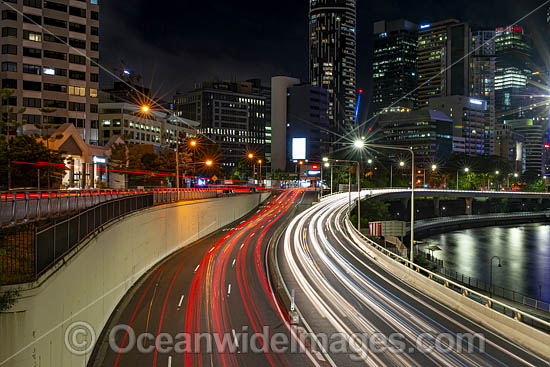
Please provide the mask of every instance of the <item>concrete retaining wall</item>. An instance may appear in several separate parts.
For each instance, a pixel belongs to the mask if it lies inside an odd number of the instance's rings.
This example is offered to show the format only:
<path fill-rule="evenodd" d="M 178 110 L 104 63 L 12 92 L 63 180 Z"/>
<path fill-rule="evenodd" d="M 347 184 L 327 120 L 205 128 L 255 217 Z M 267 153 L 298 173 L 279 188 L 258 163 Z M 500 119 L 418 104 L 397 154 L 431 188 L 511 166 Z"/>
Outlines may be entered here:
<path fill-rule="evenodd" d="M 131 286 L 151 267 L 167 256 L 245 215 L 269 197 L 269 193 L 262 193 L 160 206 L 136 213 L 112 224 L 66 257 L 64 261 L 33 283 L 21 286 L 21 296 L 16 305 L 10 312 L 0 314 L 0 366 L 38 366 L 42 367 L 85 366 L 92 351 L 82 356 L 72 355 L 64 345 L 65 331 L 75 321 L 83 321 L 91 325 L 98 336 L 118 303 Z"/>

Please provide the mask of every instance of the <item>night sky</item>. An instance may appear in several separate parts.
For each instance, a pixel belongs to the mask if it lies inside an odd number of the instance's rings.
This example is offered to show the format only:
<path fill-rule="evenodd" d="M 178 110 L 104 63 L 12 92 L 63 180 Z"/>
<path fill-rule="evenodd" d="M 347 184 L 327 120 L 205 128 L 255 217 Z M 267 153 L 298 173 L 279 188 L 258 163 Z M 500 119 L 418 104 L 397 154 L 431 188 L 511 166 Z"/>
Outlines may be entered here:
<path fill-rule="evenodd" d="M 216 77 L 227 79 L 239 79 L 258 78 L 268 82 L 273 75 L 289 75 L 307 79 L 308 57 L 308 0 L 253 1 L 249 0 L 232 1 L 147 0 L 103 1 L 101 5 L 101 62 L 120 68 L 120 59 L 124 60 L 128 67 L 142 75 L 145 84 L 167 99 L 178 89 L 184 91 L 192 87 L 193 83 Z M 358 0 L 358 87 L 370 90 L 370 63 L 372 48 L 372 23 L 377 20 L 404 18 L 420 24 L 448 18 L 454 18 L 492 27 L 510 24 L 541 5 L 544 1 L 526 0 L 483 0 L 473 1 L 419 0 L 415 1 L 397 0 L 369 1 Z M 539 39 L 545 32 L 546 6 L 523 22 Z M 102 81 L 110 80 L 102 76 Z"/>

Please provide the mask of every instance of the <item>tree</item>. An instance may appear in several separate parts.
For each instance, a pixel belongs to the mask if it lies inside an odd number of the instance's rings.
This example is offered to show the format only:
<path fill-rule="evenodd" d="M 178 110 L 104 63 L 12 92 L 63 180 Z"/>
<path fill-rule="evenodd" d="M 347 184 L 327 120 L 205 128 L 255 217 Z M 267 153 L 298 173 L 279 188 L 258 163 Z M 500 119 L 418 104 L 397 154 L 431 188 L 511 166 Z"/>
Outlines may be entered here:
<path fill-rule="evenodd" d="M 13 161 L 34 163 L 41 162 L 45 162 L 49 159 L 51 164 L 50 171 L 55 187 L 59 186 L 66 169 L 64 165 L 64 160 L 62 156 L 62 152 L 50 150 L 43 144 L 31 136 L 19 135 L 11 138 L 9 145 L 7 140 L 0 140 L 0 185 L 4 187 L 8 186 L 7 172 L 11 170 L 11 180 L 13 185 L 17 187 L 27 187 L 38 182 L 38 170 L 33 165 L 20 164 L 9 166 L 7 163 Z M 40 175 L 45 175 L 42 170 Z"/>
<path fill-rule="evenodd" d="M 7 185 L 8 191 L 12 186 L 12 170 L 11 145 L 12 135 L 15 136 L 18 128 L 21 124 L 17 120 L 17 114 L 21 114 L 25 111 L 25 107 L 16 111 L 13 106 L 9 106 L 10 98 L 15 91 L 7 88 L 0 89 L 1 106 L 0 137 L 3 141 L 5 140 L 7 148 Z"/>

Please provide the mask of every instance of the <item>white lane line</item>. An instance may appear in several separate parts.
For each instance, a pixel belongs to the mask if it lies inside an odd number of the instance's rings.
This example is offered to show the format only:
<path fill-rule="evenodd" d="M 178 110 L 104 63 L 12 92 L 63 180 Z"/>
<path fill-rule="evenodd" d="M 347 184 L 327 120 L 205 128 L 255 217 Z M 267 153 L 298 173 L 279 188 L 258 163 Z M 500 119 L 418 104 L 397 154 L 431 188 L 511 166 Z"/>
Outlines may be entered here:
<path fill-rule="evenodd" d="M 180 308 L 184 299 L 184 295 L 182 295 L 178 304 L 178 308 Z"/>
<path fill-rule="evenodd" d="M 235 329 L 232 329 L 232 333 L 234 338 L 234 342 L 236 347 L 239 348 L 238 340 L 236 334 Z"/>
<path fill-rule="evenodd" d="M 172 365 L 172 358 L 170 355 L 168 358 L 168 367 L 171 367 Z"/>
<path fill-rule="evenodd" d="M 211 253 L 214 249 L 216 247 L 212 247 L 208 252 L 209 253 Z"/>
<path fill-rule="evenodd" d="M 196 273 L 199 267 L 200 267 L 200 263 L 199 266 L 198 264 L 194 271 Z"/>
<path fill-rule="evenodd" d="M 232 267 L 234 267 L 236 262 L 236 259 L 234 259 L 232 263 Z"/>
<path fill-rule="evenodd" d="M 240 247 L 241 250 L 244 246 L 246 244 L 244 243 L 243 243 Z"/>
<path fill-rule="evenodd" d="M 227 291 L 228 297 L 230 295 L 231 291 L 231 284 L 229 284 L 228 287 L 228 293 Z"/>
<path fill-rule="evenodd" d="M 256 234 L 254 233 L 253 233 L 249 236 L 252 237 Z"/>

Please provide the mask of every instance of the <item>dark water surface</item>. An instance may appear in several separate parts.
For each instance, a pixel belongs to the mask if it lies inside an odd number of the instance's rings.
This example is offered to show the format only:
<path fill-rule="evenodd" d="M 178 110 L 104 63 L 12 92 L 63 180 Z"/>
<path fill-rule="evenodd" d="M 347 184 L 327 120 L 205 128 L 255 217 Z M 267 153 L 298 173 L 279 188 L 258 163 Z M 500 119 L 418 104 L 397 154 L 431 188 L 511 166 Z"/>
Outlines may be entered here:
<path fill-rule="evenodd" d="M 492 227 L 462 230 L 433 236 L 425 239 L 426 245 L 437 245 L 443 250 L 434 252 L 434 256 L 444 261 L 447 268 L 484 281 L 489 282 L 490 261 L 493 256 L 499 256 L 502 260 L 502 267 L 498 267 L 498 259 L 493 260 L 493 283 L 498 286 L 512 290 L 539 300 L 539 285 L 541 285 L 542 300 L 550 303 L 550 225 L 531 224 L 527 225 L 504 227 Z"/>

